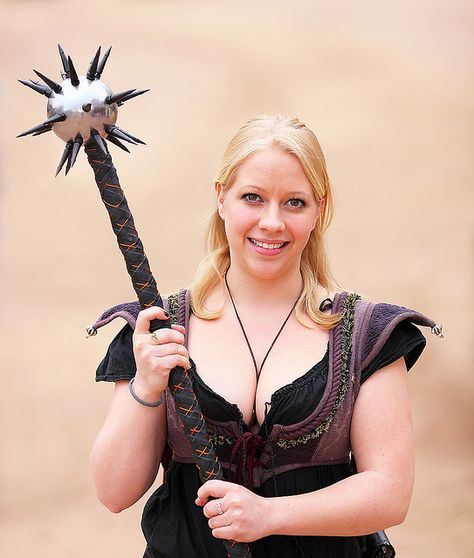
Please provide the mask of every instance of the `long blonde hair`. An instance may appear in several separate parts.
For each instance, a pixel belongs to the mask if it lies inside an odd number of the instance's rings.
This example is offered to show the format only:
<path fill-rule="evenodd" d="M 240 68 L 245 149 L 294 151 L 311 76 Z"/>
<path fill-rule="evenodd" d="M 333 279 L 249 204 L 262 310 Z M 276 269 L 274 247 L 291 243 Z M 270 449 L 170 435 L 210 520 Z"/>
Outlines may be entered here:
<path fill-rule="evenodd" d="M 327 172 L 325 159 L 318 141 L 314 133 L 296 118 L 292 119 L 281 115 L 262 115 L 248 121 L 231 140 L 224 154 L 221 166 L 216 181 L 225 190 L 230 188 L 237 169 L 253 153 L 275 146 L 297 158 L 313 188 L 317 203 L 321 204 L 320 213 L 315 227 L 310 235 L 301 257 L 300 270 L 303 281 L 303 289 L 296 307 L 296 318 L 304 325 L 308 325 L 307 315 L 315 323 L 326 329 L 331 329 L 340 318 L 339 314 L 331 314 L 320 312 L 317 297 L 317 284 L 329 290 L 334 284 L 329 268 L 324 239 L 324 234 L 332 219 L 333 213 L 333 196 Z M 224 275 L 230 265 L 230 252 L 223 221 L 215 208 L 209 219 L 207 237 L 207 255 L 199 265 L 191 290 L 192 308 L 195 315 L 204 319 L 215 319 L 221 315 L 222 307 L 212 311 L 205 307 L 206 298 L 219 285 L 224 288 Z"/>

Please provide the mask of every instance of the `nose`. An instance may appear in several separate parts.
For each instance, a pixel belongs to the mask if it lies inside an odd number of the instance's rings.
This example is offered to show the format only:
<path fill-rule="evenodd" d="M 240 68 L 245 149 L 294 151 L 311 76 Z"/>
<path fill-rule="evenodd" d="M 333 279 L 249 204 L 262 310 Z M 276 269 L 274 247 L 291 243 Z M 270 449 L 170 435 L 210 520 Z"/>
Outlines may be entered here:
<path fill-rule="evenodd" d="M 285 224 L 281 210 L 281 206 L 277 203 L 273 204 L 266 204 L 262 211 L 259 222 L 259 226 L 262 230 L 275 231 L 281 231 L 285 230 Z"/>

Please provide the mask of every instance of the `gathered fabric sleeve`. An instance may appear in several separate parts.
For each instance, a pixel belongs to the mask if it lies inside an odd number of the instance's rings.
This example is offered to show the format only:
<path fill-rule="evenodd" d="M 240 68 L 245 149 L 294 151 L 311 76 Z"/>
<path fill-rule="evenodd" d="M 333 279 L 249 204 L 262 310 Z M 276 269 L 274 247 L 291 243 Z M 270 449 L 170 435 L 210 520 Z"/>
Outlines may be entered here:
<path fill-rule="evenodd" d="M 110 344 L 106 354 L 96 370 L 96 382 L 102 381 L 113 382 L 121 380 L 129 380 L 135 376 L 136 370 L 136 365 L 134 357 L 132 341 L 133 331 L 132 327 L 127 323 L 117 334 Z"/>
<path fill-rule="evenodd" d="M 426 339 L 418 327 L 417 327 L 408 320 L 404 320 L 395 327 L 386 341 L 380 350 L 367 367 L 362 370 L 361 375 L 361 384 L 369 378 L 374 373 L 378 370 L 394 362 L 403 356 L 408 370 L 414 365 L 420 356 L 424 349 L 426 344 Z"/>

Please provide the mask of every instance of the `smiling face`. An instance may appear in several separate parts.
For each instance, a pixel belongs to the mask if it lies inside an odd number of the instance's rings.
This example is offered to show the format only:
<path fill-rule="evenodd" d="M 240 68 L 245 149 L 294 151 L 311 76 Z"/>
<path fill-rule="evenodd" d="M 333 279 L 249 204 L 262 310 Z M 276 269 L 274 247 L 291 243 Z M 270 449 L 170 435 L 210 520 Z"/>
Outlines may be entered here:
<path fill-rule="evenodd" d="M 218 212 L 223 220 L 230 251 L 231 263 L 243 272 L 264 280 L 285 278 L 299 271 L 301 256 L 318 217 L 320 204 L 316 201 L 313 188 L 296 157 L 276 147 L 270 147 L 253 154 L 240 165 L 230 187 L 225 192 L 218 183 L 217 188 Z"/>

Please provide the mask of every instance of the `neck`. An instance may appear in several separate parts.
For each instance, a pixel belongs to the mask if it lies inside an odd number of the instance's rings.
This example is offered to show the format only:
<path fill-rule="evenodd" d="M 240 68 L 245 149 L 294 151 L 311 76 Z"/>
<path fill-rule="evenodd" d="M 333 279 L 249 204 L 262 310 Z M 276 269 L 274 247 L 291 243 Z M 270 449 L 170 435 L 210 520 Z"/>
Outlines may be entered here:
<path fill-rule="evenodd" d="M 239 306 L 250 306 L 254 308 L 261 308 L 267 306 L 287 306 L 295 301 L 301 292 L 303 286 L 303 282 L 300 271 L 296 270 L 290 275 L 285 275 L 284 277 L 264 279 L 254 277 L 248 274 L 241 273 L 236 267 L 231 265 L 227 273 L 227 281 L 233 297 L 238 302 Z"/>

